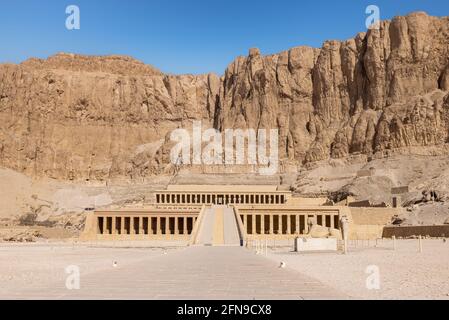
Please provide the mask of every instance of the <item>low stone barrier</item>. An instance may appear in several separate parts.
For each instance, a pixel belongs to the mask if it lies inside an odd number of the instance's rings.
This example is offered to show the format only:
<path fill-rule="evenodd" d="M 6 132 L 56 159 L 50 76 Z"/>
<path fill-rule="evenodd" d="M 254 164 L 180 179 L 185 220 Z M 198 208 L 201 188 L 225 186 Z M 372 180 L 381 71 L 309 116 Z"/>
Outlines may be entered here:
<path fill-rule="evenodd" d="M 390 226 L 384 227 L 382 236 L 385 238 L 391 238 L 394 236 L 397 238 L 401 237 L 404 238 L 416 236 L 420 236 L 427 237 L 425 236 L 436 237 L 449 237 L 449 225 L 436 225 L 434 226 Z"/>
<path fill-rule="evenodd" d="M 295 238 L 295 252 L 320 251 L 337 251 L 338 242 L 336 238 Z"/>

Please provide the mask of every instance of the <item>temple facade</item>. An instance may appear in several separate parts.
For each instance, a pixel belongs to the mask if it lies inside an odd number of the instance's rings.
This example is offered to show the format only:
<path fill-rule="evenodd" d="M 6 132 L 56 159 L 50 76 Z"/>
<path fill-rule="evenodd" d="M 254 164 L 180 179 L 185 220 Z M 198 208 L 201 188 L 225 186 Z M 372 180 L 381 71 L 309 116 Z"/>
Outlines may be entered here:
<path fill-rule="evenodd" d="M 173 204 L 180 205 L 222 205 L 245 204 L 285 204 L 291 196 L 291 191 L 278 191 L 276 186 L 232 186 L 202 185 L 198 186 L 192 185 L 170 185 L 167 190 L 155 192 L 155 202 L 159 205 Z"/>
<path fill-rule="evenodd" d="M 292 238 L 308 234 L 313 224 L 338 231 L 340 228 L 340 220 L 343 215 L 352 223 L 352 238 L 377 237 L 384 227 L 398 211 L 394 208 L 352 208 L 346 203 L 332 204 L 325 198 L 308 198 L 294 197 L 289 190 L 280 190 L 274 185 L 242 185 L 238 186 L 216 185 L 169 185 L 165 190 L 155 191 L 151 206 L 143 208 L 100 209 L 88 214 L 84 231 L 81 240 L 183 240 L 195 244 L 204 225 L 209 223 L 212 215 L 216 221 L 231 219 L 242 242 L 249 239 L 266 238 L 264 239 Z M 220 220 L 213 215 L 214 208 L 226 208 L 226 214 L 220 213 Z M 226 228 L 226 222 L 224 224 L 215 228 Z M 362 224 L 356 222 L 361 220 Z"/>

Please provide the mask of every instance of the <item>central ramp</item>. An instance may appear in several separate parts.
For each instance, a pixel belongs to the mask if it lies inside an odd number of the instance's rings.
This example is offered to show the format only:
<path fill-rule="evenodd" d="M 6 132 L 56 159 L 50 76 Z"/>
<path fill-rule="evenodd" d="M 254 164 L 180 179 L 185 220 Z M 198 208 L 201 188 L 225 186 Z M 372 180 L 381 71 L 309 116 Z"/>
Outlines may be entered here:
<path fill-rule="evenodd" d="M 201 225 L 199 227 L 198 245 L 213 246 L 240 246 L 241 241 L 238 230 L 238 226 L 233 209 L 226 206 L 213 206 L 209 209 L 206 209 Z"/>

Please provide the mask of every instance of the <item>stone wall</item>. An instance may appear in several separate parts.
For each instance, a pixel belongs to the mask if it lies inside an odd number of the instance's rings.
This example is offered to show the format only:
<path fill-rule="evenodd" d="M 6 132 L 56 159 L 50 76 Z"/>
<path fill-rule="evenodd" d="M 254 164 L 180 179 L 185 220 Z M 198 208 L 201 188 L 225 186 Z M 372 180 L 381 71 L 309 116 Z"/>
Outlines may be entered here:
<path fill-rule="evenodd" d="M 449 225 L 438 225 L 434 226 L 400 226 L 402 227 L 394 226 L 388 226 L 383 229 L 383 238 L 390 238 L 394 236 L 397 238 L 401 237 L 403 238 L 415 236 L 420 236 L 420 235 L 424 237 L 428 236 L 433 237 L 449 237 Z"/>

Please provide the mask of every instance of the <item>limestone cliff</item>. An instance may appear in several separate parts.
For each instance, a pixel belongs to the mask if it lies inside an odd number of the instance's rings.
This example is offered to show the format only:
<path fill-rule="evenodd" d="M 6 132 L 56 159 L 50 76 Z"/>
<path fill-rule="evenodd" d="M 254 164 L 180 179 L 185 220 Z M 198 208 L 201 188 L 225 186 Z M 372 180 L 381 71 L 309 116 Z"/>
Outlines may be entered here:
<path fill-rule="evenodd" d="M 154 68 L 127 57 L 88 57 L 61 53 L 46 60 L 32 59 L 19 65 L 0 65 L 0 165 L 35 176 L 46 176 L 60 179 L 101 180 L 117 177 L 136 178 L 163 172 L 167 168 L 168 132 L 179 127 L 190 127 L 191 120 L 202 120 L 204 124 L 223 130 L 227 128 L 280 128 L 280 157 L 286 161 L 298 164 L 330 158 L 340 158 L 359 153 L 370 155 L 410 146 L 437 146 L 449 143 L 449 17 L 435 18 L 420 12 L 382 22 L 379 30 L 371 30 L 346 41 L 327 41 L 320 49 L 299 47 L 274 55 L 262 56 L 258 49 L 251 49 L 248 57 L 238 57 L 227 69 L 222 77 L 213 74 L 196 76 L 188 75 L 173 76 L 163 74 Z"/>

